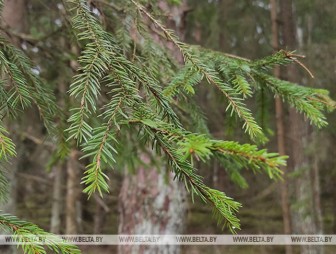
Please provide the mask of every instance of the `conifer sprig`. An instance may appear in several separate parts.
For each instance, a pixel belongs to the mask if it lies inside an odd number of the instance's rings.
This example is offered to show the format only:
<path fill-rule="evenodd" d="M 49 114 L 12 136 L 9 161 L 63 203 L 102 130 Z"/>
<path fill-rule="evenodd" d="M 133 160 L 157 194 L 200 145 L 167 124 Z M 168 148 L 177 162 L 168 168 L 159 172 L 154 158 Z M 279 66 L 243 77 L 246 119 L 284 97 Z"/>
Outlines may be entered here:
<path fill-rule="evenodd" d="M 0 161 L 5 160 L 3 161 L 8 161 L 9 158 L 12 157 L 16 156 L 15 145 L 12 140 L 8 137 L 7 138 L 8 132 L 4 127 L 0 125 Z"/>
<path fill-rule="evenodd" d="M 70 124 L 69 133 L 69 138 L 76 138 L 79 145 L 83 140 L 86 141 L 91 137 L 92 128 L 88 122 L 89 116 L 96 111 L 96 102 L 97 98 L 100 93 L 100 83 L 109 68 L 111 59 L 110 56 L 114 50 L 110 42 L 106 37 L 107 37 L 106 33 L 91 14 L 86 2 L 81 0 L 67 1 L 72 5 L 70 8 L 70 12 L 75 12 L 72 19 L 72 26 L 77 31 L 76 34 L 79 42 L 86 42 L 85 49 L 78 60 L 81 65 L 79 72 L 81 72 L 74 77 L 74 80 L 70 87 L 70 95 L 76 97 L 80 97 L 80 103 L 79 107 L 72 110 L 72 114 L 69 120 Z"/>
<path fill-rule="evenodd" d="M 323 110 L 328 109 L 331 105 L 335 105 L 335 102 L 331 100 L 327 95 L 326 97 L 326 91 L 319 89 L 315 89 L 299 86 L 286 81 L 280 80 L 273 77 L 269 75 L 260 73 L 255 73 L 255 75 L 261 82 L 263 84 L 277 96 L 281 97 L 300 112 L 305 114 L 305 115 L 312 123 L 318 127 L 322 127 L 327 125 L 326 119 L 323 113 Z"/>
<path fill-rule="evenodd" d="M 152 143 L 154 149 L 155 149 L 159 155 L 162 151 L 168 160 L 168 165 L 171 166 L 176 178 L 185 183 L 186 188 L 190 193 L 193 200 L 195 195 L 199 196 L 203 201 L 208 202 L 213 205 L 216 217 L 221 217 L 220 222 L 227 226 L 233 232 L 240 228 L 239 221 L 235 213 L 239 210 L 240 204 L 227 197 L 224 193 L 211 189 L 203 183 L 202 177 L 196 174 L 196 169 L 192 166 L 191 157 L 197 158 L 205 162 L 214 156 L 218 157 L 223 162 L 228 161 L 233 162 L 239 167 L 243 167 L 250 168 L 255 171 L 259 171 L 263 168 L 271 178 L 278 178 L 282 175 L 278 167 L 285 164 L 285 156 L 280 156 L 275 153 L 269 153 L 265 150 L 258 150 L 256 146 L 247 144 L 243 145 L 230 141 L 222 141 L 212 140 L 203 135 L 188 132 L 180 128 L 176 129 L 171 124 L 167 124 L 155 118 L 139 118 L 137 119 L 130 119 L 128 123 L 140 125 L 140 128 L 148 141 Z M 139 117 L 144 116 L 143 112 Z"/>
<path fill-rule="evenodd" d="M 29 58 L 20 50 L 15 47 L 0 35 L 0 69 L 9 77 L 2 77 L 9 82 L 9 84 L 13 86 L 8 93 L 9 96 L 6 101 L 7 108 L 9 115 L 16 115 L 15 110 L 18 110 L 18 104 L 23 110 L 32 105 L 32 101 L 36 105 L 46 128 L 51 132 L 54 130 L 54 125 L 53 121 L 57 107 L 53 93 L 37 74 L 33 73 L 34 67 Z"/>
<path fill-rule="evenodd" d="M 193 65 L 197 72 L 201 74 L 209 84 L 213 85 L 227 98 L 228 102 L 228 106 L 225 110 L 231 110 L 231 115 L 235 114 L 244 121 L 243 127 L 252 139 L 260 138 L 258 139 L 265 139 L 261 129 L 256 122 L 250 111 L 243 102 L 238 93 L 237 93 L 218 77 L 218 73 L 214 70 L 197 59 L 191 52 L 189 46 L 179 41 L 179 39 L 175 36 L 174 32 L 167 29 L 146 10 L 144 6 L 133 0 L 131 0 L 133 4 L 137 7 L 139 11 L 147 16 L 164 34 L 167 39 L 175 44 L 182 54 L 187 65 L 189 63 Z"/>
<path fill-rule="evenodd" d="M 160 111 L 164 112 L 163 116 L 168 118 L 178 123 L 178 120 L 174 112 L 170 107 L 168 102 L 160 93 L 156 81 L 151 74 L 138 68 L 131 62 L 125 58 L 122 51 L 115 41 L 102 27 L 96 18 L 93 17 L 85 1 L 74 0 L 67 1 L 72 4 L 70 11 L 75 12 L 72 26 L 77 32 L 78 41 L 90 41 L 86 44 L 86 48 L 79 59 L 82 66 L 80 70 L 80 74 L 76 75 L 70 89 L 70 95 L 76 97 L 80 94 L 80 107 L 72 109 L 72 114 L 68 121 L 71 123 L 69 130 L 70 138 L 76 138 L 80 144 L 83 140 L 87 142 L 91 135 L 92 128 L 87 121 L 90 115 L 96 111 L 96 101 L 100 91 L 100 85 L 102 80 L 110 68 L 117 70 L 117 74 L 122 78 L 125 86 L 134 86 L 134 81 L 129 78 L 130 77 L 140 82 L 154 98 Z M 138 99 L 134 96 L 134 100 Z"/>
<path fill-rule="evenodd" d="M 171 142 L 175 137 L 170 134 L 165 133 L 154 128 L 152 124 L 148 124 L 148 121 L 141 121 L 144 125 L 144 131 L 154 140 L 153 144 L 155 144 L 161 148 L 168 159 L 168 163 L 172 168 L 175 174 L 175 178 L 176 178 L 184 183 L 186 188 L 191 195 L 193 201 L 196 194 L 199 197 L 205 202 L 209 202 L 213 207 L 215 216 L 218 218 L 218 223 L 223 223 L 223 226 L 227 226 L 232 232 L 236 232 L 236 230 L 240 229 L 239 219 L 237 218 L 236 214 L 241 206 L 242 205 L 228 197 L 224 193 L 210 188 L 203 183 L 202 177 L 196 174 L 194 168 L 188 161 L 184 159 L 180 153 L 171 146 Z"/>
<path fill-rule="evenodd" d="M 15 144 L 13 142 L 8 136 L 8 132 L 1 124 L 0 127 L 0 201 L 5 201 L 7 200 L 8 188 L 8 181 L 6 177 L 6 171 L 4 167 L 3 166 L 4 163 L 8 162 L 11 158 L 16 156 Z"/>
<path fill-rule="evenodd" d="M 244 89 L 247 91 L 252 91 L 252 86 L 244 81 L 250 80 L 250 81 L 256 89 L 267 89 L 277 96 L 281 97 L 300 112 L 304 114 L 316 127 L 324 127 L 327 123 L 324 114 L 325 109 L 329 111 L 334 109 L 336 104 L 329 96 L 328 91 L 321 89 L 316 89 L 299 85 L 273 77 L 269 74 L 270 66 L 273 67 L 276 65 L 286 65 L 294 62 L 292 58 L 288 58 L 288 53 L 282 50 L 270 56 L 254 61 L 243 59 L 231 59 L 219 52 L 208 50 L 204 50 L 200 49 L 201 52 L 200 57 L 213 64 L 232 84 L 230 85 L 239 93 L 244 93 Z M 244 78 L 244 80 L 240 86 L 236 87 L 237 83 L 235 80 L 237 74 Z"/>
<path fill-rule="evenodd" d="M 0 227 L 4 230 L 13 234 L 14 234 L 14 241 L 17 237 L 20 246 L 25 254 L 46 254 L 46 248 L 51 249 L 54 253 L 71 254 L 80 254 L 79 249 L 75 246 L 71 244 L 65 243 L 59 238 L 51 234 L 44 231 L 34 224 L 24 221 L 19 220 L 17 217 L 7 214 L 0 214 Z M 7 161 L 12 157 L 16 155 L 15 146 L 11 139 L 6 136 L 8 133 L 0 124 L 0 162 Z M 8 183 L 1 169 L 0 176 L 0 194 L 1 200 L 5 199 L 7 190 Z M 37 237 L 46 237 L 46 242 L 42 244 L 35 241 Z"/>
<path fill-rule="evenodd" d="M 20 220 L 16 217 L 8 214 L 0 214 L 0 227 L 6 231 L 13 234 L 13 240 L 19 241 L 22 249 L 25 254 L 45 254 L 47 253 L 46 249 L 52 250 L 54 253 L 65 254 L 81 254 L 80 250 L 75 246 L 71 244 L 66 243 L 61 239 L 54 235 L 46 232 L 34 224 L 24 221 Z M 45 243 L 36 243 L 36 239 L 45 239 Z"/>

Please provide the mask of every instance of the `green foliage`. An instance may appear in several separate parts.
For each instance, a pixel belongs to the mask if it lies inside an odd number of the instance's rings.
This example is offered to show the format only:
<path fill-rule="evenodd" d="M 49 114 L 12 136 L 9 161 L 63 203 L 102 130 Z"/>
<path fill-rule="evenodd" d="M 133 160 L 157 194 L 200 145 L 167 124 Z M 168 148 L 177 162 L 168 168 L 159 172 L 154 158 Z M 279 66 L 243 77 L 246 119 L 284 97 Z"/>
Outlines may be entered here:
<path fill-rule="evenodd" d="M 295 85 L 289 82 L 277 79 L 267 74 L 254 73 L 255 77 L 270 90 L 275 94 L 281 97 L 287 101 L 290 105 L 297 109 L 300 113 L 304 113 L 307 118 L 315 125 L 318 127 L 322 127 L 328 125 L 322 111 L 325 110 L 331 110 L 335 107 L 335 103 L 331 100 L 329 98 L 326 91 L 322 89 L 314 89 Z"/>
<path fill-rule="evenodd" d="M 10 157 L 16 156 L 15 145 L 9 137 L 7 137 L 8 133 L 8 132 L 5 128 L 0 125 L 0 167 L 0 201 L 5 201 L 7 200 L 8 186 L 8 181 L 5 174 L 6 173 L 4 168 L 3 167 L 2 163 L 5 162 L 9 161 Z"/>
<path fill-rule="evenodd" d="M 59 144 L 56 158 L 65 158 L 72 140 L 76 140 L 84 155 L 91 162 L 87 165 L 82 182 L 85 186 L 84 192 L 90 196 L 97 190 L 101 195 L 108 190 L 108 178 L 105 170 L 114 168 L 122 156 L 121 152 L 129 146 L 133 149 L 148 149 L 149 145 L 158 154 L 167 159 L 169 167 L 174 173 L 176 179 L 184 183 L 193 200 L 196 195 L 212 206 L 219 223 L 227 227 L 233 232 L 240 228 L 237 212 L 241 205 L 220 191 L 212 189 L 204 184 L 202 177 L 197 172 L 194 161 L 199 160 L 206 164 L 211 159 L 217 159 L 228 171 L 234 181 L 245 187 L 248 186 L 239 172 L 245 168 L 258 172 L 264 171 L 271 178 L 281 178 L 280 166 L 285 165 L 285 157 L 274 153 L 270 153 L 251 144 L 242 144 L 232 141 L 216 140 L 209 134 L 205 117 L 193 97 L 202 85 L 212 86 L 221 94 L 225 102 L 221 107 L 226 108 L 226 113 L 242 122 L 242 128 L 254 142 L 262 142 L 266 140 L 263 130 L 257 122 L 246 101 L 254 97 L 256 91 L 267 90 L 271 93 L 282 98 L 309 118 L 313 124 L 319 127 L 326 125 L 324 111 L 334 109 L 334 103 L 324 90 L 308 88 L 274 78 L 268 72 L 276 65 L 291 64 L 293 61 L 284 50 L 260 60 L 253 61 L 190 45 L 182 42 L 142 5 L 135 1 L 116 1 L 112 4 L 106 3 L 106 10 L 98 9 L 98 13 L 85 0 L 67 0 L 65 6 L 70 22 L 66 24 L 69 34 L 73 34 L 81 52 L 78 59 L 79 67 L 70 86 L 71 108 L 67 127 L 61 126 L 60 130 L 67 129 L 65 133 L 54 133 Z M 2 115 L 15 115 L 19 107 L 21 111 L 34 104 L 38 107 L 48 130 L 55 124 L 53 114 L 60 111 L 55 104 L 52 92 L 45 87 L 40 76 L 32 72 L 33 66 L 25 54 L 0 37 L 0 64 L 2 79 L 0 94 Z M 13 217 L 3 216 L 4 225 L 15 231 L 17 226 L 34 234 L 40 231 L 34 225 L 21 223 Z M 1 128 L 0 135 L 2 159 L 14 155 L 14 147 L 11 141 L 3 135 L 7 133 Z M 167 41 L 175 46 L 182 56 L 184 62 L 179 64 L 165 43 Z M 103 18 L 110 18 L 117 26 L 112 28 L 104 22 Z M 156 26 L 154 31 L 161 38 L 158 44 L 154 38 L 151 25 Z M 130 140 L 138 142 L 130 145 Z M 38 245 L 36 251 L 42 251 Z M 33 250 L 26 249 L 26 254 Z"/>
<path fill-rule="evenodd" d="M 72 113 L 69 121 L 71 124 L 69 130 L 70 138 L 76 138 L 80 144 L 82 140 L 86 141 L 90 138 L 92 129 L 87 120 L 91 114 L 91 113 L 96 111 L 96 101 L 100 91 L 100 82 L 104 75 L 108 70 L 111 59 L 111 54 L 113 51 L 111 44 L 107 37 L 107 33 L 98 25 L 95 19 L 90 13 L 85 1 L 69 1 L 72 5 L 69 11 L 77 13 L 72 18 L 73 26 L 76 30 L 77 40 L 80 42 L 85 42 L 85 48 L 81 56 L 78 61 L 81 65 L 79 71 L 80 73 L 75 76 L 70 88 L 70 95 L 76 97 L 80 97 L 80 107 L 72 109 Z"/>
<path fill-rule="evenodd" d="M 66 254 L 78 254 L 80 253 L 79 249 L 75 246 L 62 241 L 63 240 L 49 233 L 48 233 L 41 229 L 37 226 L 29 222 L 19 220 L 17 217 L 11 215 L 5 214 L 0 214 L 0 224 L 1 228 L 8 232 L 12 233 L 14 238 L 19 242 L 23 241 L 20 245 L 25 254 L 47 254 L 46 247 L 55 253 Z M 38 238 L 46 239 L 45 240 L 44 246 L 41 242 L 41 244 L 34 243 L 32 239 L 36 239 Z"/>
<path fill-rule="evenodd" d="M 141 135 L 141 139 L 151 144 L 158 154 L 163 153 L 177 178 L 184 182 L 192 197 L 196 195 L 213 205 L 216 214 L 222 216 L 231 230 L 240 228 L 235 213 L 240 205 L 232 201 L 223 194 L 205 186 L 193 165 L 194 157 L 205 162 L 214 156 L 224 164 L 231 164 L 236 169 L 249 168 L 256 172 L 262 169 L 273 179 L 282 176 L 278 166 L 285 165 L 285 158 L 248 144 L 242 145 L 235 142 L 213 140 L 205 135 L 185 131 L 170 104 L 178 105 L 183 98 L 191 97 L 199 84 L 207 83 L 215 87 L 227 99 L 226 111 L 243 121 L 243 128 L 253 140 L 265 140 L 263 133 L 246 104 L 245 99 L 253 96 L 255 90 L 267 87 L 271 92 L 283 97 L 318 126 L 325 124 L 322 112 L 325 104 L 331 102 L 328 97 L 322 97 L 318 90 L 308 89 L 273 78 L 267 72 L 275 65 L 289 64 L 293 61 L 283 51 L 260 60 L 252 61 L 188 45 L 179 41 L 172 31 L 167 29 L 141 4 L 133 0 L 131 5 L 118 6 L 119 10 L 124 9 L 133 21 L 137 31 L 125 28 L 123 32 L 129 32 L 133 38 L 137 37 L 146 42 L 139 43 L 135 38 L 132 46 L 125 48 L 107 34 L 98 20 L 91 14 L 89 9 L 83 1 L 68 1 L 75 5 L 75 9 L 70 9 L 74 14 L 72 26 L 74 31 L 81 31 L 76 35 L 80 41 L 86 41 L 85 48 L 79 61 L 83 66 L 71 87 L 70 92 L 73 96 L 81 95 L 81 107 L 75 108 L 71 118 L 70 137 L 79 138 L 79 144 L 84 132 L 83 152 L 89 157 L 93 157 L 93 162 L 89 165 L 83 181 L 87 186 L 85 190 L 90 196 L 95 190 L 108 191 L 107 177 L 103 171 L 104 165 L 112 168 L 118 151 L 116 134 L 122 135 L 126 131 L 135 129 Z M 178 48 L 184 59 L 184 66 L 172 76 L 166 87 L 160 87 L 158 79 L 165 79 L 164 72 L 171 73 L 173 63 L 167 58 L 160 67 L 149 60 L 167 55 L 161 47 L 151 47 L 151 53 L 145 48 L 151 44 L 152 37 L 147 25 L 148 20 L 158 28 L 163 39 L 170 41 Z M 101 108 L 103 114 L 96 113 L 95 102 L 99 97 L 101 86 L 108 84 L 112 87 L 111 101 Z M 83 120 L 91 115 L 103 116 L 108 121 L 93 129 Z M 100 58 L 99 52 L 106 52 L 106 57 Z M 137 65 L 142 58 L 146 59 L 145 64 Z M 237 169 L 233 175 L 239 180 L 239 174 Z M 128 55 L 135 61 L 127 60 Z M 86 81 L 89 77 L 93 81 Z"/>
<path fill-rule="evenodd" d="M 28 57 L 23 52 L 12 45 L 5 39 L 0 36 L 0 68 L 2 75 L 2 79 L 6 81 L 6 85 L 10 85 L 7 89 L 2 89 L 3 93 L 0 97 L 4 99 L 1 102 L 1 113 L 4 117 L 7 114 L 11 116 L 15 116 L 19 106 L 22 110 L 30 106 L 32 102 L 36 105 L 39 111 L 40 115 L 44 122 L 45 127 L 51 132 L 53 129 L 53 118 L 57 111 L 57 106 L 52 92 L 43 82 L 38 75 L 33 72 L 34 67 Z"/>
<path fill-rule="evenodd" d="M 0 214 L 0 225 L 2 229 L 13 234 L 15 238 L 15 236 L 19 237 L 20 246 L 21 246 L 25 254 L 47 254 L 45 247 L 51 250 L 55 253 L 69 254 L 73 254 L 80 253 L 79 249 L 76 246 L 62 242 L 62 240 L 51 234 L 44 231 L 34 224 L 20 220 L 14 216 L 7 214 Z M 0 125 L 0 162 L 7 161 L 12 157 L 16 155 L 15 146 L 11 139 L 5 135 L 9 133 Z M 6 201 L 7 194 L 8 190 L 8 182 L 4 174 L 4 172 L 1 168 L 0 173 L 0 195 L 1 201 Z M 31 242 L 34 237 L 46 237 L 45 243 L 41 244 L 35 242 Z"/>
<path fill-rule="evenodd" d="M 0 161 L 3 160 L 7 161 L 9 158 L 16 155 L 15 146 L 15 145 L 10 138 L 6 136 L 8 133 L 8 132 L 5 128 L 0 125 Z"/>

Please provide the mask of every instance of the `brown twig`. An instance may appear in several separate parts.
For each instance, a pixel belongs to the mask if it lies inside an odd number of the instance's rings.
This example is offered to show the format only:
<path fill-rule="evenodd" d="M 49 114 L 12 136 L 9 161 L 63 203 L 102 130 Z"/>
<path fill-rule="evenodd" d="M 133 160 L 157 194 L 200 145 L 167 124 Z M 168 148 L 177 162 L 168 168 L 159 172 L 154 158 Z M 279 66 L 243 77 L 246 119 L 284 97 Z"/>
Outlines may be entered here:
<path fill-rule="evenodd" d="M 286 57 L 292 60 L 296 63 L 300 65 L 304 70 L 306 70 L 311 77 L 312 78 L 314 78 L 314 76 L 310 70 L 301 62 L 296 58 L 305 58 L 305 56 L 303 55 L 294 54 L 290 52 L 285 51 Z"/>

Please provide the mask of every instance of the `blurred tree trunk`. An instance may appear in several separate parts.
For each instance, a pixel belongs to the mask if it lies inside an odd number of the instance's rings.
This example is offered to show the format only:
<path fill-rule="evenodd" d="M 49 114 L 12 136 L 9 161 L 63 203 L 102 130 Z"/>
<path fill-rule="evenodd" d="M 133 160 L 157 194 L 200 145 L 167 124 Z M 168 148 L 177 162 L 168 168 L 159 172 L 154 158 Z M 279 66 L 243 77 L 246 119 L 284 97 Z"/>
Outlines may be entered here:
<path fill-rule="evenodd" d="M 75 146 L 72 145 L 68 157 L 66 161 L 66 192 L 65 209 L 66 213 L 65 218 L 65 230 L 66 234 L 79 234 L 82 230 L 82 202 L 81 198 L 82 188 L 80 183 L 81 181 L 81 164 L 78 159 L 79 152 Z M 79 66 L 77 60 L 70 60 L 69 65 L 72 70 L 77 70 Z M 77 46 L 71 43 L 68 47 L 69 47 L 74 55 L 79 55 L 79 50 Z M 66 94 L 67 88 L 65 87 L 61 88 L 61 94 Z M 66 102 L 60 102 L 62 103 L 66 104 Z M 61 41 L 65 44 L 66 42 Z"/>
<path fill-rule="evenodd" d="M 187 211 L 186 192 L 184 185 L 173 178 L 173 174 L 167 170 L 165 166 L 161 168 L 152 168 L 156 166 L 150 166 L 151 162 L 149 156 L 144 153 L 142 155 L 142 161 L 148 165 L 148 167 L 140 166 L 134 175 L 127 173 L 124 178 L 120 193 L 120 198 L 119 209 L 120 213 L 119 234 L 182 234 Z M 184 20 L 187 9 L 187 1 L 183 0 L 180 6 L 170 6 L 167 1 L 158 1 L 158 5 L 164 13 L 169 14 L 167 27 L 173 29 L 182 41 L 184 38 Z M 175 245 L 141 246 L 132 245 L 134 246 L 119 246 L 118 253 L 160 253 L 180 253 L 180 246 Z M 174 46 L 169 43 L 167 45 L 175 54 L 177 60 L 184 61 L 181 55 Z M 161 39 L 153 35 L 156 40 Z"/>
<path fill-rule="evenodd" d="M 58 165 L 54 168 L 54 172 L 53 193 L 52 200 L 51 219 L 50 232 L 56 234 L 60 234 L 61 232 L 61 217 L 63 209 L 63 201 L 64 192 L 63 194 L 64 185 L 63 187 L 64 175 L 64 164 L 60 162 L 60 165 Z"/>
<path fill-rule="evenodd" d="M 8 196 L 9 198 L 6 204 L 0 208 L 5 212 L 15 214 L 17 209 L 16 205 L 18 196 L 18 189 L 17 173 L 19 169 L 23 162 L 22 161 L 24 151 L 24 147 L 20 139 L 20 129 L 19 124 L 11 125 L 9 124 L 9 129 L 12 136 L 13 141 L 17 146 L 17 156 L 11 162 L 10 168 L 7 175 L 10 184 Z M 26 29 L 27 21 L 26 16 L 26 8 L 27 0 L 5 0 L 3 9 L 2 14 L 2 25 L 7 28 L 14 31 L 19 32 L 24 32 Z M 1 246 L 0 251 L 2 254 L 10 253 L 13 254 L 18 252 L 15 246 Z M 19 48 L 21 42 L 19 38 L 15 37 L 8 38 Z M 30 120 L 28 124 L 32 122 Z"/>
<path fill-rule="evenodd" d="M 142 154 L 142 161 L 148 165 L 148 167 L 143 166 L 139 167 L 134 175 L 130 174 L 126 174 L 122 186 L 120 193 L 120 203 L 119 207 L 120 215 L 119 234 L 137 234 L 141 235 L 146 234 L 182 234 L 186 211 L 186 198 L 183 184 L 173 180 L 173 175 L 165 169 L 150 168 L 150 159 Z M 180 253 L 180 246 L 176 245 L 161 245 L 145 246 L 131 245 L 129 246 L 119 246 L 119 253 L 154 253 L 167 253 L 171 254 Z"/>
<path fill-rule="evenodd" d="M 66 234 L 75 234 L 79 233 L 81 217 L 80 212 L 81 208 L 80 207 L 81 200 L 80 199 L 81 194 L 80 177 L 80 165 L 78 161 L 78 151 L 73 148 L 70 152 L 69 158 L 67 161 L 67 176 L 66 199 Z"/>
<path fill-rule="evenodd" d="M 26 17 L 26 8 L 27 0 L 4 0 L 4 5 L 2 15 L 3 23 L 5 26 L 18 32 L 24 32 L 26 29 L 27 22 Z M 14 43 L 18 46 L 20 41 L 16 38 L 11 38 Z"/>
<path fill-rule="evenodd" d="M 303 116 L 291 108 L 289 111 L 289 138 L 288 143 L 290 159 L 289 160 L 289 168 L 295 172 L 295 203 L 293 206 L 293 218 L 294 233 L 305 234 L 315 234 L 320 231 L 317 227 L 316 216 L 314 206 L 314 186 L 312 180 L 312 170 L 309 156 L 306 150 L 312 139 L 311 128 Z M 282 22 L 282 33 L 284 45 L 289 50 L 295 50 L 298 46 L 296 32 L 297 29 L 294 17 L 293 6 L 292 0 L 282 0 L 280 3 Z M 299 83 L 300 79 L 297 70 L 297 66 L 292 65 L 288 67 L 285 78 L 293 82 Z M 321 253 L 322 246 L 301 246 L 301 254 L 310 254 Z"/>
<path fill-rule="evenodd" d="M 288 187 L 288 182 L 287 171 L 286 167 L 280 167 L 283 172 L 283 182 L 280 183 L 280 188 L 281 202 L 283 221 L 284 234 L 292 234 L 289 200 Z M 275 101 L 277 140 L 278 151 L 280 155 L 286 155 L 285 142 L 285 125 L 284 123 L 285 119 L 283 105 L 281 98 L 277 97 L 276 96 Z M 278 0 L 270 0 L 271 6 L 272 37 L 272 46 L 275 51 L 279 51 L 279 40 L 278 17 Z M 274 76 L 280 78 L 280 66 L 276 66 L 274 69 Z M 285 248 L 286 250 L 286 254 L 293 254 L 293 249 L 291 245 L 287 245 Z"/>
<path fill-rule="evenodd" d="M 95 201 L 94 222 L 93 229 L 94 234 L 100 234 L 103 232 L 103 228 L 105 223 L 106 215 L 110 210 L 109 208 L 104 202 L 103 198 L 101 197 L 97 194 L 96 193 L 94 197 Z"/>
<path fill-rule="evenodd" d="M 316 219 L 317 229 L 317 234 L 323 234 L 323 218 L 321 200 L 320 174 L 320 163 L 325 153 L 322 152 L 322 155 L 316 156 L 316 155 L 312 158 L 312 162 L 311 164 L 313 168 L 312 176 L 313 194 L 314 198 L 313 200 Z M 305 18 L 306 20 L 307 42 L 306 42 L 308 50 L 310 55 L 313 55 L 312 48 L 312 41 L 313 23 L 313 19 L 311 13 L 308 13 Z M 313 143 L 316 148 L 321 144 L 319 141 L 319 136 L 317 131 L 314 131 L 312 134 Z M 316 59 L 309 58 L 309 65 L 311 66 Z M 324 252 L 323 247 L 320 252 L 322 253 Z M 300 45 L 301 48 L 305 45 Z M 303 44 L 303 37 L 301 40 Z"/>
<path fill-rule="evenodd" d="M 50 231 L 55 234 L 60 234 L 62 225 L 61 218 L 64 205 L 65 185 L 64 187 L 65 173 L 66 169 L 64 161 L 60 161 L 55 165 L 54 170 L 53 192 L 52 199 L 51 218 Z M 58 102 L 61 108 L 66 109 L 66 101 L 64 96 L 67 91 L 66 81 L 61 80 L 58 86 L 59 93 L 62 95 L 58 98 Z M 62 38 L 59 43 L 63 46 L 65 45 L 65 42 Z"/>
<path fill-rule="evenodd" d="M 26 27 L 26 0 L 5 0 L 2 15 L 2 22 L 5 27 L 9 29 L 14 30 L 17 32 L 23 32 Z M 17 180 L 16 173 L 19 166 L 20 155 L 22 150 L 19 146 L 17 149 L 17 157 L 12 160 L 12 165 L 8 175 L 10 184 L 10 188 L 9 199 L 4 210 L 7 212 L 15 212 L 16 208 L 17 186 Z M 19 126 L 15 125 L 16 126 L 10 126 L 11 133 L 17 134 L 13 136 L 13 140 L 16 145 L 22 142 L 17 142 L 20 140 L 19 135 L 20 135 Z M 9 38 L 16 46 L 20 47 L 20 39 L 16 37 L 11 37 Z"/>

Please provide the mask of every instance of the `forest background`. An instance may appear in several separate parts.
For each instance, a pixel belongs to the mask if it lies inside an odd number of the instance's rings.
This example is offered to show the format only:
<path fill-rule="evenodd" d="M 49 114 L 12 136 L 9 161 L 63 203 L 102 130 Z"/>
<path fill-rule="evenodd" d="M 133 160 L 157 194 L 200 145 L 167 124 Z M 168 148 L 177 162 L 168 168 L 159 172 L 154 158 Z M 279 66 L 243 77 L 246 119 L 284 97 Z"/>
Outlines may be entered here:
<path fill-rule="evenodd" d="M 34 108 L 10 126 L 10 133 L 17 146 L 17 157 L 7 167 L 11 173 L 9 202 L 2 208 L 53 233 L 69 234 L 165 233 L 164 228 L 173 228 L 177 233 L 192 234 L 219 234 L 223 232 L 211 215 L 211 209 L 198 200 L 193 204 L 177 184 L 166 184 L 165 176 L 155 169 L 150 169 L 138 162 L 149 160 L 145 157 L 129 159 L 133 154 L 124 154 L 125 160 L 130 160 L 130 172 L 121 169 L 108 172 L 110 193 L 101 197 L 96 193 L 88 200 L 81 184 L 82 173 L 86 163 L 77 159 L 82 155 L 74 147 L 68 152 L 70 158 L 60 163 L 55 152 L 58 148 L 46 135 Z M 259 145 L 290 156 L 283 181 L 273 181 L 266 175 L 247 170 L 236 174 L 214 161 L 206 165 L 196 161 L 201 174 L 207 184 L 226 193 L 243 204 L 239 212 L 242 227 L 239 234 L 280 234 L 284 233 L 333 234 L 336 230 L 336 192 L 333 186 L 336 180 L 335 113 L 328 115 L 329 126 L 319 129 L 308 127 L 301 117 L 285 105 L 281 105 L 283 112 L 279 115 L 279 102 L 275 103 L 275 99 L 260 91 L 256 99 L 247 102 L 257 115 L 257 120 L 267 132 L 268 143 Z M 323 0 L 269 1 L 265 0 L 171 1 L 157 1 L 162 11 L 165 24 L 176 32 L 183 41 L 247 59 L 260 59 L 282 49 L 306 56 L 302 61 L 309 71 L 296 63 L 274 70 L 274 75 L 306 86 L 329 89 L 332 98 L 336 98 L 334 85 L 335 79 L 336 32 L 335 21 L 336 2 Z M 69 88 L 69 79 L 77 69 L 78 48 L 62 38 L 55 40 L 60 33 L 66 33 L 63 24 L 69 22 L 61 1 L 21 0 L 5 6 L 2 19 L 21 25 L 13 30 L 3 24 L 1 29 L 37 63 L 36 71 L 49 81 L 61 95 Z M 196 92 L 197 101 L 208 122 L 208 130 L 214 137 L 249 142 L 238 125 L 236 120 L 225 114 L 224 99 L 218 95 L 215 89 L 204 87 Z M 335 247 L 300 247 L 258 246 L 249 247 L 229 246 L 185 246 L 172 248 L 171 252 L 197 253 L 334 253 Z M 174 198 L 174 203 L 169 209 L 153 205 L 159 192 Z M 83 247 L 83 253 L 114 253 L 118 247 L 88 247 Z M 139 216 L 144 220 L 151 216 L 151 226 L 141 226 L 141 222 L 130 219 L 142 204 L 146 204 Z M 89 1 L 95 8 L 103 10 L 115 1 L 98 1 Z M 59 97 L 57 102 L 66 107 L 70 102 Z M 161 214 L 159 227 L 154 215 L 158 210 Z M 69 69 L 57 63 L 69 61 Z M 129 253 L 130 249 L 119 248 L 119 253 Z M 283 126 L 282 136 L 276 133 Z M 118 10 L 118 0 L 113 7 Z M 278 144 L 283 137 L 283 146 Z M 183 220 L 178 214 L 184 214 Z"/>

